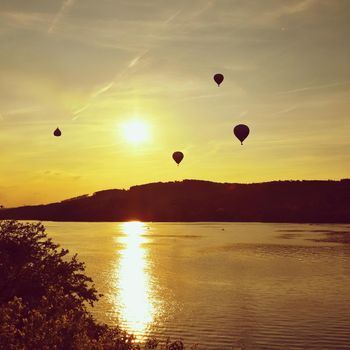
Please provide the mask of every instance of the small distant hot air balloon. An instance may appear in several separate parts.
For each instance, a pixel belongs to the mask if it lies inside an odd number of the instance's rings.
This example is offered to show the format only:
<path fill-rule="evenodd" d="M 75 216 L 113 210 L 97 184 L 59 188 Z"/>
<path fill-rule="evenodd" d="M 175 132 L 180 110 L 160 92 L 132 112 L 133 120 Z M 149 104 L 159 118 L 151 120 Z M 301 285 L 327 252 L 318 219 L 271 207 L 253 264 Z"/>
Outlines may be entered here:
<path fill-rule="evenodd" d="M 59 137 L 60 137 L 62 133 L 58 127 L 54 130 L 53 134 L 54 136 Z"/>
<path fill-rule="evenodd" d="M 223 74 L 218 73 L 214 75 L 214 81 L 217 83 L 218 87 L 219 87 L 222 82 L 223 82 L 224 78 Z"/>
<path fill-rule="evenodd" d="M 243 141 L 246 139 L 250 132 L 249 127 L 243 124 L 238 124 L 240 125 L 235 126 L 233 130 L 235 136 L 240 140 L 241 144 L 242 145 L 243 145 Z"/>
<path fill-rule="evenodd" d="M 177 164 L 178 165 L 180 164 L 184 157 L 184 154 L 182 152 L 178 151 L 177 151 L 173 153 L 172 157 Z"/>

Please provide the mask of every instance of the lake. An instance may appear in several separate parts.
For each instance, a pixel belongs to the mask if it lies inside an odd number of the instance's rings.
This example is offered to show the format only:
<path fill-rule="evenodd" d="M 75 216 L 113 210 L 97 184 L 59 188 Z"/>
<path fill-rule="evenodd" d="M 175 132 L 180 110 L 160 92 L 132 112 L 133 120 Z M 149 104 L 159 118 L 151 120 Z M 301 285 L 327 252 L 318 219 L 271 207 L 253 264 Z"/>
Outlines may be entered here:
<path fill-rule="evenodd" d="M 140 339 L 149 334 L 164 337 L 169 336 L 173 339 L 181 339 L 188 345 L 199 343 L 201 349 L 350 349 L 350 245 L 341 239 L 334 243 L 332 237 L 349 239 L 350 225 L 273 224 L 267 223 L 71 223 L 45 222 L 47 233 L 71 253 L 78 253 L 79 259 L 85 262 L 87 274 L 92 277 L 99 292 L 105 294 L 92 310 L 97 319 L 112 325 L 120 325 L 125 329 L 136 334 Z"/>

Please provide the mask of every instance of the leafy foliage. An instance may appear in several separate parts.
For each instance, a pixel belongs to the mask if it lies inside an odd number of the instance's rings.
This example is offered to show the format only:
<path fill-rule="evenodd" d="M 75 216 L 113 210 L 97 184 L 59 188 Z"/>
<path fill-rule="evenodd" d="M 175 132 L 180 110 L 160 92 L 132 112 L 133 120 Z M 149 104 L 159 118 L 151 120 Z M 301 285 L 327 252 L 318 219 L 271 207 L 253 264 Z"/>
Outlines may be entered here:
<path fill-rule="evenodd" d="M 0 307 L 0 349 L 7 349 L 75 349 L 111 349 L 130 350 L 135 349 L 133 342 L 133 337 L 128 335 L 117 328 L 113 328 L 103 325 L 98 325 L 93 319 L 89 313 L 82 309 L 76 308 L 66 309 L 66 297 L 62 291 L 57 292 L 51 294 L 47 297 L 42 297 L 35 308 L 31 307 L 20 298 L 15 297 L 13 300 Z"/>
<path fill-rule="evenodd" d="M 84 274 L 84 264 L 78 261 L 76 256 L 68 257 L 68 250 L 61 249 L 46 235 L 44 226 L 40 223 L 20 223 L 16 221 L 0 221 L 0 350 L 110 350 L 141 350 L 141 346 L 137 344 L 134 337 L 122 331 L 117 327 L 112 327 L 96 322 L 86 307 L 89 303 L 92 307 L 99 297 L 91 279 Z M 160 346 L 156 339 L 150 339 L 143 345 L 143 349 L 184 350 L 182 342 L 172 342 L 168 339 L 164 346 Z"/>
<path fill-rule="evenodd" d="M 32 224 L 13 221 L 4 221 L 0 223 L 0 250 L 1 254 L 0 261 L 0 288 L 1 292 L 0 297 L 0 304 L 12 300 L 15 296 L 24 300 L 31 305 L 35 305 L 42 297 L 46 295 L 48 290 L 63 290 L 63 293 L 70 302 L 68 306 L 81 305 L 84 301 L 92 305 L 98 298 L 97 291 L 92 287 L 88 285 L 93 281 L 83 274 L 84 268 L 84 264 L 78 261 L 76 255 L 69 259 L 67 258 L 68 250 L 60 249 L 58 245 L 53 243 L 51 239 L 47 237 L 44 226 L 40 223 Z"/>

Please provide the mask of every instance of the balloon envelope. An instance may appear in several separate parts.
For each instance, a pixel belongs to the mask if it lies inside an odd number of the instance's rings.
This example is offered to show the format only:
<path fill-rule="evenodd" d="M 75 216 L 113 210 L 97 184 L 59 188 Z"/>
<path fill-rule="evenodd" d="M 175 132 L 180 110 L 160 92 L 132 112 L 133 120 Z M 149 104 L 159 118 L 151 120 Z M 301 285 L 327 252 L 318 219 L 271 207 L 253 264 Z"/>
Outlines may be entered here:
<path fill-rule="evenodd" d="M 249 127 L 243 124 L 238 124 L 240 125 L 235 126 L 233 130 L 233 131 L 235 135 L 240 141 L 243 146 L 243 141 L 246 139 L 250 132 Z"/>
<path fill-rule="evenodd" d="M 224 80 L 224 76 L 222 74 L 218 73 L 214 75 L 214 80 L 217 84 L 219 87 L 220 85 L 223 81 Z"/>
<path fill-rule="evenodd" d="M 184 154 L 182 152 L 178 151 L 177 151 L 173 153 L 172 157 L 177 164 L 181 164 L 180 163 L 183 159 L 184 158 Z"/>
<path fill-rule="evenodd" d="M 62 133 L 61 132 L 59 128 L 56 128 L 53 134 L 55 134 L 53 135 L 57 137 L 61 136 Z"/>

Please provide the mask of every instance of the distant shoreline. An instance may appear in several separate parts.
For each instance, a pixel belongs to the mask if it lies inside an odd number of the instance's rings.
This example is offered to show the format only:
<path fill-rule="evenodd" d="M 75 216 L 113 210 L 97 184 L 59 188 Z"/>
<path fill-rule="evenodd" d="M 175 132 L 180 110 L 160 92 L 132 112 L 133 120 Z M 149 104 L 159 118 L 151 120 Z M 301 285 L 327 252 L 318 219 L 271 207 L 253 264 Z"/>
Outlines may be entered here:
<path fill-rule="evenodd" d="M 267 223 L 274 224 L 298 224 L 319 225 L 331 225 L 350 224 L 350 220 L 341 222 L 307 222 L 287 221 L 289 222 L 281 221 L 145 221 L 136 219 L 124 220 L 112 221 L 114 220 L 98 221 L 87 221 L 89 220 L 81 221 L 76 221 L 54 220 L 27 219 L 4 219 L 0 218 L 0 220 L 13 220 L 26 221 L 30 222 L 33 221 L 37 222 L 68 223 L 123 223 L 133 221 L 141 222 L 147 224 L 167 223 L 172 224 L 206 224 L 221 223 L 225 224 L 229 223 L 254 224 L 269 224 Z"/>
<path fill-rule="evenodd" d="M 43 205 L 24 206 L 16 208 L 1 208 L 0 213 L 0 219 L 10 219 L 61 222 L 120 222 L 136 220 L 146 222 L 171 222 L 175 223 L 216 222 L 268 223 L 345 224 L 350 223 L 350 179 L 345 179 L 338 181 L 277 181 L 251 184 L 219 183 L 195 180 L 186 180 L 179 182 L 155 183 L 131 187 L 129 190 L 106 190 L 97 192 L 92 195 L 85 195 L 54 203 Z"/>

